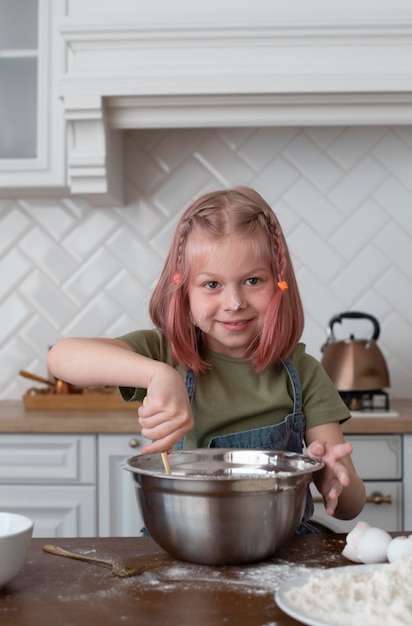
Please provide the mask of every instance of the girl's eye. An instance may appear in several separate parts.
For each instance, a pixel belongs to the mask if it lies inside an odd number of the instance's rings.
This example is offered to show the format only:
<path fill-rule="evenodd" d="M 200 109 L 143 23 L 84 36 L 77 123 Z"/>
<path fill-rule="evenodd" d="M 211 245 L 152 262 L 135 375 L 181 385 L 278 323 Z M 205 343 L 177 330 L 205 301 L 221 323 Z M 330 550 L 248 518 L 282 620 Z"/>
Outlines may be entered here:
<path fill-rule="evenodd" d="M 255 285 L 259 284 L 260 281 L 259 278 L 255 277 L 252 277 L 246 280 L 246 284 L 251 285 Z"/>
<path fill-rule="evenodd" d="M 207 289 L 211 289 L 212 290 L 217 288 L 219 284 L 217 281 L 210 281 L 206 283 L 205 286 Z"/>

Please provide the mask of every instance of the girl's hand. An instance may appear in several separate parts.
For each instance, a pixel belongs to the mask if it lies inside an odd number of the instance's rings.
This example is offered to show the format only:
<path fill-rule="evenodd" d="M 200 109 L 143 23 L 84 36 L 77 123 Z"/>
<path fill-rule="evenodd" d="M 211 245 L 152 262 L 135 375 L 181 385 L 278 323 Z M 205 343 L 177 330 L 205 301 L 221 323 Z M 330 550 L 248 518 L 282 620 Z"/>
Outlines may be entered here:
<path fill-rule="evenodd" d="M 172 450 L 174 445 L 195 425 L 186 388 L 181 377 L 173 368 L 162 366 L 160 373 L 155 372 L 147 388 L 147 395 L 145 404 L 139 407 L 138 414 L 142 437 L 153 440 L 152 444 L 142 447 L 141 454 L 149 454 Z"/>
<path fill-rule="evenodd" d="M 119 339 L 83 338 L 61 339 L 49 352 L 47 361 L 50 371 L 58 378 L 80 386 L 97 385 L 104 385 L 147 389 L 147 406 L 139 408 L 138 413 L 143 436 L 156 441 L 142 449 L 143 454 L 168 451 L 193 427 L 194 423 L 188 396 L 182 377 L 170 366 L 134 352 L 130 347 Z"/>
<path fill-rule="evenodd" d="M 365 487 L 362 480 L 357 474 L 351 458 L 352 445 L 345 442 L 339 423 L 333 422 L 306 429 L 305 437 L 308 456 L 324 462 L 324 469 L 313 473 L 313 480 L 324 501 L 325 508 L 327 513 L 339 519 L 347 520 L 352 519 L 361 513 L 366 500 Z"/>
<path fill-rule="evenodd" d="M 345 464 L 344 459 L 349 458 L 352 451 L 352 445 L 348 443 L 340 443 L 333 445 L 326 442 L 318 441 L 314 441 L 307 447 L 307 455 L 316 460 L 323 461 L 324 465 L 323 469 L 314 473 L 313 479 L 316 486 L 323 498 L 326 511 L 330 516 L 334 515 L 338 502 L 339 498 L 345 487 L 348 487 L 350 483 L 350 473 L 348 468 Z"/>

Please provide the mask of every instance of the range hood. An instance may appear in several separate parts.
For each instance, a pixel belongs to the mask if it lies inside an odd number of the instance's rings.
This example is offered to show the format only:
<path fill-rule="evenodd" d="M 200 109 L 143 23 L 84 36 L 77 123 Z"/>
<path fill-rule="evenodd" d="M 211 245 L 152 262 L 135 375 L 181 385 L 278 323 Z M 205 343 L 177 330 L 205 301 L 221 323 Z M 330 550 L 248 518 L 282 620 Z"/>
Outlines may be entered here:
<path fill-rule="evenodd" d="M 412 124 L 412 3 L 407 0 L 348 0 L 344 3 L 328 0 L 209 0 L 205 3 L 195 0 L 153 0 L 149 3 L 138 0 L 70 0 L 66 16 L 60 26 L 67 53 L 67 71 L 59 86 L 68 132 L 68 179 L 71 191 L 103 204 L 123 204 L 122 135 L 126 129 L 308 125 L 395 125 Z"/>

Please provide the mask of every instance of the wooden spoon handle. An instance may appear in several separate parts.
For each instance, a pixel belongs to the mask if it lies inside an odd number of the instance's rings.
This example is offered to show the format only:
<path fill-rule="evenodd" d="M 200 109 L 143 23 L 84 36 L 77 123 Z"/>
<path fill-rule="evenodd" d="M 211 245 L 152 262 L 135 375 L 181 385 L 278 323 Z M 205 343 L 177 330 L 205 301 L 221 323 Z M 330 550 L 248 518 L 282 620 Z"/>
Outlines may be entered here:
<path fill-rule="evenodd" d="M 171 474 L 171 468 L 169 462 L 168 456 L 168 452 L 165 451 L 161 453 L 161 455 L 164 467 L 166 474 Z"/>
<path fill-rule="evenodd" d="M 166 474 L 172 474 L 168 458 L 168 454 L 167 451 L 163 451 L 165 452 L 161 452 L 161 455 L 164 467 Z M 147 396 L 145 396 L 142 403 L 144 407 L 147 403 Z"/>
<path fill-rule="evenodd" d="M 48 544 L 43 546 L 44 551 L 55 555 L 62 556 L 82 561 L 97 563 L 102 564 L 108 566 L 112 568 L 113 563 L 107 560 L 101 559 L 96 557 L 92 557 L 68 551 L 58 546 Z"/>

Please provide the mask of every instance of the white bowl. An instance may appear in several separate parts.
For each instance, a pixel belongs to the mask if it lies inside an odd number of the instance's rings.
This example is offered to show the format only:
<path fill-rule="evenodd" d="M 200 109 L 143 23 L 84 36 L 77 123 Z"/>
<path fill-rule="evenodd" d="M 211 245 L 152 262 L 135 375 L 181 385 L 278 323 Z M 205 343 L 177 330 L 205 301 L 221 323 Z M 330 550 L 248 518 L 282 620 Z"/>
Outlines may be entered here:
<path fill-rule="evenodd" d="M 22 515 L 5 512 L 0 512 L 0 588 L 13 580 L 19 573 L 23 566 L 27 556 L 30 545 L 34 524 L 32 520 Z"/>

